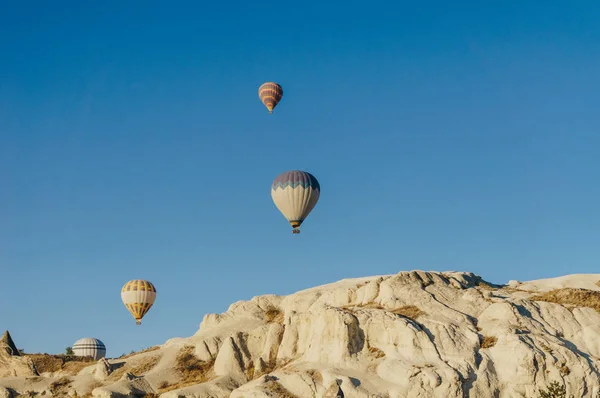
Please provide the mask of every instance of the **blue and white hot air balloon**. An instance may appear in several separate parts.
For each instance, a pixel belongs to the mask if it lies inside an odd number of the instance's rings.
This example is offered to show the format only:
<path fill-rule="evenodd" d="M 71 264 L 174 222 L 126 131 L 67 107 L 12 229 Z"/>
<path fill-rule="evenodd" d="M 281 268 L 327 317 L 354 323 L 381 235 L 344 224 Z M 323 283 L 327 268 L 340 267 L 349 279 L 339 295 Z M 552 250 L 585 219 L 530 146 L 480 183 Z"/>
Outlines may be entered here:
<path fill-rule="evenodd" d="M 271 195 L 276 206 L 292 226 L 294 235 L 300 233 L 299 227 L 316 205 L 320 196 L 320 185 L 316 178 L 310 173 L 298 170 L 291 170 L 283 173 L 276 177 L 272 184 Z"/>
<path fill-rule="evenodd" d="M 106 356 L 106 348 L 103 342 L 95 338 L 83 338 L 77 341 L 76 341 L 72 348 L 73 352 L 75 356 L 86 357 L 93 357 L 95 361 Z"/>

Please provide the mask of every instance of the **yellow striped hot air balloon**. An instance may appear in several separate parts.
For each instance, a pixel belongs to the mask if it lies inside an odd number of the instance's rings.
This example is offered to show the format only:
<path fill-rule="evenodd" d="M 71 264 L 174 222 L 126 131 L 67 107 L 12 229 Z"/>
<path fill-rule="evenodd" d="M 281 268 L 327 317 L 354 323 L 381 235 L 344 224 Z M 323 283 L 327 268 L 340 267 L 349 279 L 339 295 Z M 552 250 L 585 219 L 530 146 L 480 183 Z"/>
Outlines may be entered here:
<path fill-rule="evenodd" d="M 281 99 L 283 95 L 283 91 L 282 87 L 278 84 L 273 82 L 266 82 L 259 87 L 258 93 L 260 99 L 267 108 L 270 114 L 277 105 Z"/>
<path fill-rule="evenodd" d="M 141 324 L 141 320 L 153 305 L 156 297 L 156 289 L 151 282 L 144 280 L 131 280 L 122 287 L 121 296 L 123 302 L 136 321 L 137 325 Z"/>

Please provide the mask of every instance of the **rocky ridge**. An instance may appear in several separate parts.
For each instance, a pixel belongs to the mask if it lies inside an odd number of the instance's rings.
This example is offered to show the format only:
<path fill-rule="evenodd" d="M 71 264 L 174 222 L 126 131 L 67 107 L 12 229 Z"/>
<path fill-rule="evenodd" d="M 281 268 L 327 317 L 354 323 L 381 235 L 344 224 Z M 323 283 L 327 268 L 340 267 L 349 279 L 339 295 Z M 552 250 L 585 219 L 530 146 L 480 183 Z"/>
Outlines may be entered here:
<path fill-rule="evenodd" d="M 469 397 L 539 397 L 539 390 L 556 380 L 576 397 L 597 397 L 600 391 L 600 298 L 599 275 L 573 275 L 524 283 L 513 281 L 501 286 L 488 283 L 472 273 L 409 271 L 394 275 L 349 279 L 301 291 L 287 296 L 265 295 L 234 303 L 224 314 L 207 314 L 193 336 L 168 340 L 162 345 L 128 357 L 100 361 L 77 372 L 27 373 L 23 368 L 15 375 L 6 369 L 16 369 L 19 358 L 0 353 L 0 397 L 33 392 L 63 396 L 123 397 L 128 396 L 257 398 L 262 397 Z"/>

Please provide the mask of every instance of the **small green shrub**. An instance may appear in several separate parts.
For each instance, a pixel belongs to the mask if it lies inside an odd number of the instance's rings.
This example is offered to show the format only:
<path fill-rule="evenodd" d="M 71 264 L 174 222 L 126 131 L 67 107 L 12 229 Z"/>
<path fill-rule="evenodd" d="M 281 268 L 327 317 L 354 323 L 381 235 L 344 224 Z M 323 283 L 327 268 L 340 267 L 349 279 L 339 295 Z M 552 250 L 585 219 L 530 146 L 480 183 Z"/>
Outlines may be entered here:
<path fill-rule="evenodd" d="M 540 398 L 567 398 L 566 391 L 566 386 L 561 384 L 556 381 L 551 382 L 546 391 L 539 390 L 540 394 Z M 571 394 L 569 398 L 575 398 Z"/>

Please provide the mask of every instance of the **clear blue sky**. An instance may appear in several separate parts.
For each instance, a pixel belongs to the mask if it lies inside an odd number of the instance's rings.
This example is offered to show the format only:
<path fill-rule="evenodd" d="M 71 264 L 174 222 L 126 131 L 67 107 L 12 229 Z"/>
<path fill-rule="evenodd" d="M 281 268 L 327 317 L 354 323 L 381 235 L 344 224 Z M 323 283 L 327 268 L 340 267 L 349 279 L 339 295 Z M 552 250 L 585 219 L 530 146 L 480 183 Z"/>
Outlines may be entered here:
<path fill-rule="evenodd" d="M 103 339 L 111 356 L 194 334 L 205 313 L 224 312 L 232 302 L 267 293 L 284 294 L 345 278 L 394 273 L 410 269 L 472 271 L 495 283 L 599 271 L 600 255 L 600 6 L 597 2 L 471 1 L 456 2 L 310 1 L 299 3 L 258 2 L 76 1 L 16 1 L 4 3 L 0 24 L 0 327 L 10 330 L 18 346 L 29 352 L 59 353 L 82 336 Z M 279 173 L 292 169 L 308 170 L 320 180 L 322 197 L 296 237 L 271 200 L 270 183 Z M 120 301 L 120 289 L 127 280 L 150 279 L 159 290 L 156 302 L 139 327 Z M 286 93 L 272 116 L 261 103 L 256 92 L 263 81 L 279 81 Z"/>

